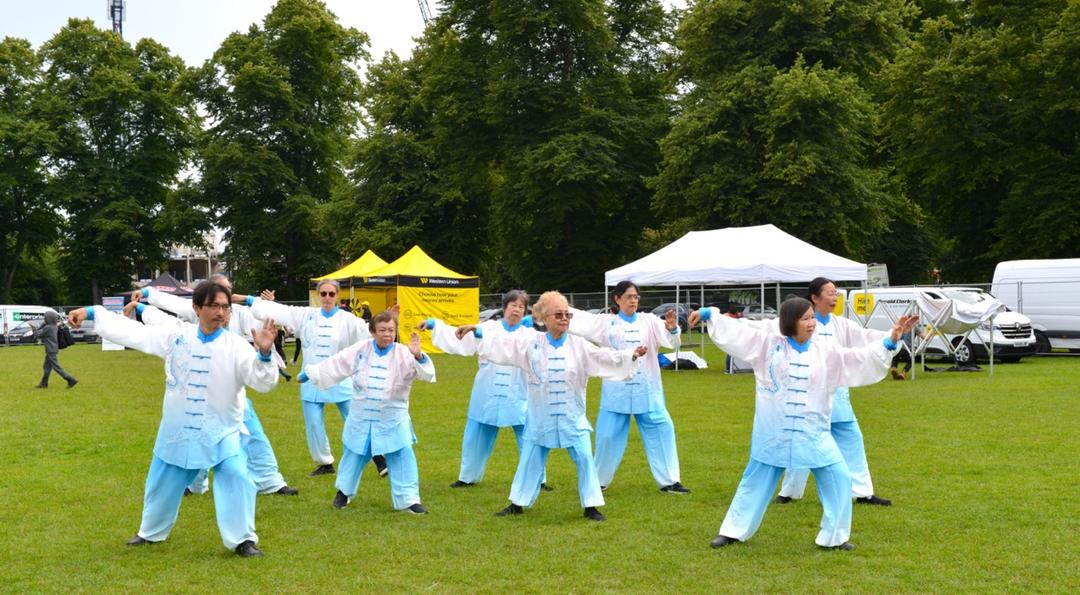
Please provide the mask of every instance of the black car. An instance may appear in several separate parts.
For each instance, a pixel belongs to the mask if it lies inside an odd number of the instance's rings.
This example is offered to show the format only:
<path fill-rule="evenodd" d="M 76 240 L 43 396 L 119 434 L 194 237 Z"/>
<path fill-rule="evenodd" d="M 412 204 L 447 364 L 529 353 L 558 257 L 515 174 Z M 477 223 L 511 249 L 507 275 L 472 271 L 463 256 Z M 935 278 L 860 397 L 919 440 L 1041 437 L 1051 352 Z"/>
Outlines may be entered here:
<path fill-rule="evenodd" d="M 659 317 L 663 318 L 667 310 L 676 309 L 678 325 L 682 332 L 689 331 L 688 318 L 690 313 L 697 310 L 699 306 L 695 303 L 664 303 L 652 309 L 651 313 Z"/>

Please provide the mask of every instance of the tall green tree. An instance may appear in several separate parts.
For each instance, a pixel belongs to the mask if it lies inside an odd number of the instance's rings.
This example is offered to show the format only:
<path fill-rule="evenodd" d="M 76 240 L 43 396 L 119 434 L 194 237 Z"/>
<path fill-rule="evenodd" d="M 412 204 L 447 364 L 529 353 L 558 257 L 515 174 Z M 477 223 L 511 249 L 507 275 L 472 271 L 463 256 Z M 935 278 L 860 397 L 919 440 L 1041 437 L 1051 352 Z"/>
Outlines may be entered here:
<path fill-rule="evenodd" d="M 349 137 L 357 124 L 360 86 L 358 67 L 367 57 L 367 36 L 356 29 L 343 27 L 321 1 L 311 0 L 280 0 L 263 20 L 262 26 L 252 25 L 247 32 L 230 34 L 212 58 L 194 73 L 191 87 L 206 111 L 208 125 L 200 153 L 201 186 L 204 203 L 215 211 L 218 225 L 225 229 L 229 244 L 225 255 L 241 286 L 280 288 L 279 298 L 297 298 L 306 294 L 307 279 L 338 260 L 332 251 L 335 236 L 348 236 L 351 230 L 341 224 L 321 225 L 320 208 L 330 201 L 333 190 L 341 184 Z"/>
<path fill-rule="evenodd" d="M 882 74 L 887 91 L 884 118 L 887 145 L 894 154 L 896 167 L 913 198 L 924 208 L 946 243 L 941 264 L 949 280 L 988 280 L 997 261 L 1018 258 L 1049 258 L 1075 256 L 1075 247 L 1080 244 L 1080 158 L 1076 149 L 1080 132 L 1080 106 L 1074 81 L 1080 80 L 1080 3 L 1049 0 L 1022 4 L 973 2 L 959 22 L 948 18 L 927 20 L 913 43 Z"/>
<path fill-rule="evenodd" d="M 41 73 L 40 60 L 27 41 L 8 37 L 0 41 L 0 214 L 0 303 L 13 303 L 12 290 L 20 273 L 26 276 L 43 250 L 54 242 L 58 235 L 59 217 L 47 192 L 46 156 L 57 137 L 36 111 L 35 102 L 38 95 Z"/>
<path fill-rule="evenodd" d="M 672 240 L 684 229 L 774 223 L 804 240 L 851 257 L 862 258 L 872 251 L 875 238 L 888 231 L 896 216 L 907 212 L 904 195 L 890 179 L 888 167 L 876 158 L 878 105 L 870 91 L 873 76 L 907 40 L 904 23 L 914 9 L 903 0 L 853 1 L 815 0 L 793 3 L 776 0 L 711 0 L 693 4 L 681 22 L 675 39 L 679 53 L 676 74 L 683 89 L 672 130 L 661 143 L 663 159 L 658 175 L 651 179 L 654 212 L 668 216 L 668 225 L 652 232 L 650 237 Z"/>
<path fill-rule="evenodd" d="M 42 47 L 41 55 L 46 64 L 40 104 L 42 112 L 58 139 L 48 159 L 54 177 L 49 186 L 52 196 L 68 215 L 62 262 L 70 285 L 81 289 L 74 297 L 98 301 L 103 293 L 128 289 L 136 270 L 162 263 L 167 244 L 192 237 L 194 231 L 162 227 L 157 221 L 166 208 L 180 171 L 189 157 L 197 120 L 193 105 L 177 88 L 184 67 L 183 62 L 154 40 L 142 39 L 133 47 L 112 32 L 97 29 L 92 21 L 73 19 Z"/>

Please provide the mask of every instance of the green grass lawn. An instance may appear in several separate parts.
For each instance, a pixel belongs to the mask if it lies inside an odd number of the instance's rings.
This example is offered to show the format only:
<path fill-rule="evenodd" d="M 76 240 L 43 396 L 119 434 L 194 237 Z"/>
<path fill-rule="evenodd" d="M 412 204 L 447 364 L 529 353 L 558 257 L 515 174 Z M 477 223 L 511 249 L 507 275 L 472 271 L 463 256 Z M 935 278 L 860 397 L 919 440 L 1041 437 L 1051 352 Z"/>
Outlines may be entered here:
<path fill-rule="evenodd" d="M 61 363 L 81 381 L 70 391 L 57 376 L 48 390 L 35 390 L 43 360 L 41 347 L 0 348 L 0 591 L 29 591 L 459 591 L 595 592 L 600 591 L 848 591 L 871 592 L 950 591 L 1079 592 L 1080 578 L 1080 360 L 1068 358 L 1029 359 L 985 373 L 920 374 L 917 381 L 890 381 L 853 391 L 877 493 L 894 501 L 892 508 L 855 506 L 853 524 L 854 552 L 821 551 L 813 544 L 821 511 L 811 486 L 805 501 L 770 508 L 760 531 L 750 542 L 716 551 L 709 548 L 746 463 L 753 410 L 753 377 L 727 376 L 718 369 L 663 374 L 669 407 L 676 425 L 684 484 L 694 491 L 688 496 L 661 495 L 651 479 L 636 429 L 616 479 L 606 494 L 605 524 L 583 520 L 575 487 L 575 470 L 564 450 L 552 453 L 547 478 L 557 491 L 542 494 L 534 509 L 515 519 L 492 516 L 505 505 L 517 457 L 510 430 L 501 435 L 482 484 L 456 491 L 447 486 L 456 478 L 467 402 L 476 360 L 435 355 L 438 384 L 416 383 L 411 399 L 423 501 L 432 514 L 418 517 L 391 510 L 388 483 L 367 467 L 358 495 L 346 510 L 332 510 L 333 476 L 306 477 L 313 466 L 305 446 L 297 384 L 282 382 L 272 394 L 251 394 L 287 480 L 301 491 L 298 497 L 259 496 L 256 520 L 265 559 L 241 560 L 221 546 L 210 496 L 186 498 L 168 542 L 145 548 L 124 547 L 139 525 L 143 485 L 160 416 L 164 372 L 159 359 L 133 352 L 102 352 L 97 345 L 78 345 L 61 353 Z M 333 450 L 339 456 L 341 419 L 328 414 Z M 590 418 L 595 420 L 599 381 L 590 383 Z M 711 349 L 707 359 L 718 364 L 723 357 Z"/>

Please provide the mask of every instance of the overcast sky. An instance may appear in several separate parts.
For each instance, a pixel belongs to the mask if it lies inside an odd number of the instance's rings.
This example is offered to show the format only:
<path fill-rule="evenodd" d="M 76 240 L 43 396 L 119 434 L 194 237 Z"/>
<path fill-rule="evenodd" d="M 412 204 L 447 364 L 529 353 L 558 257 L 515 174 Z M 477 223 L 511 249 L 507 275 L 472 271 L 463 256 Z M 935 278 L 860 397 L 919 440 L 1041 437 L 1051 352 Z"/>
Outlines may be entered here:
<path fill-rule="evenodd" d="M 274 0 L 127 0 L 127 18 L 123 26 L 124 38 L 133 43 L 143 37 L 153 38 L 181 57 L 188 66 L 196 66 L 208 59 L 230 33 L 245 30 L 253 23 L 259 23 L 275 4 Z M 414 37 L 421 36 L 423 25 L 418 0 L 323 0 L 343 25 L 354 27 L 367 33 L 371 40 L 369 51 L 377 61 L 386 51 L 393 50 L 403 57 L 410 56 Z M 70 17 L 91 18 L 102 28 L 111 29 L 111 20 L 107 15 L 108 0 L 0 0 L 0 37 L 10 36 L 28 39 L 37 48 L 56 33 Z M 439 0 L 427 0 L 436 15 L 439 8 Z M 685 0 L 665 0 L 666 5 L 685 5 Z"/>

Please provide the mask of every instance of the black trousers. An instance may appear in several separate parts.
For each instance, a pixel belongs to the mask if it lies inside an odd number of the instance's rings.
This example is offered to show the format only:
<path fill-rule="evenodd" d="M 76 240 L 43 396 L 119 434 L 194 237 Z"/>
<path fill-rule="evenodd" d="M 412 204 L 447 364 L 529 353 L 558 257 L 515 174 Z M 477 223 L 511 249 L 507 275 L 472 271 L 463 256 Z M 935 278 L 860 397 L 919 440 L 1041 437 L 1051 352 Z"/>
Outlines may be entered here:
<path fill-rule="evenodd" d="M 54 371 L 69 383 L 74 382 L 75 378 L 66 372 L 60 365 L 58 361 L 58 354 L 54 352 L 46 352 L 43 367 L 43 376 L 40 383 L 43 386 L 47 386 L 50 374 Z"/>

